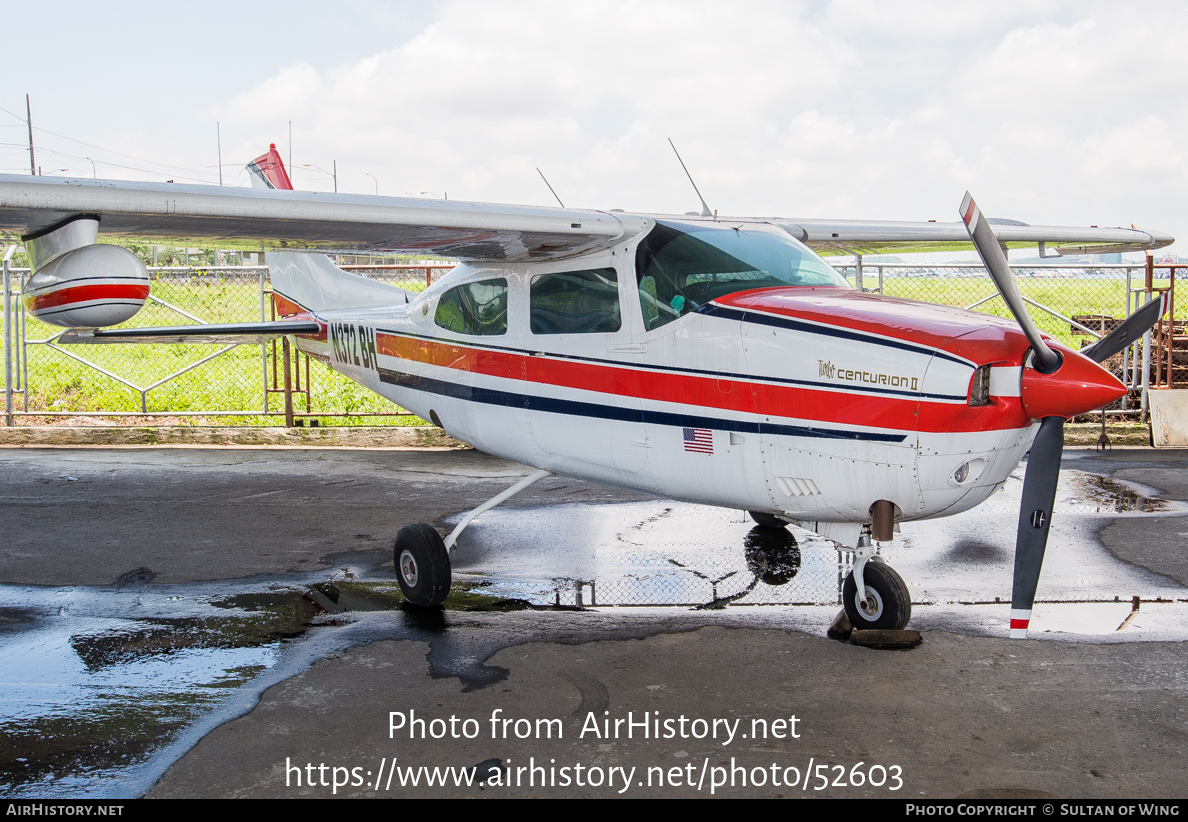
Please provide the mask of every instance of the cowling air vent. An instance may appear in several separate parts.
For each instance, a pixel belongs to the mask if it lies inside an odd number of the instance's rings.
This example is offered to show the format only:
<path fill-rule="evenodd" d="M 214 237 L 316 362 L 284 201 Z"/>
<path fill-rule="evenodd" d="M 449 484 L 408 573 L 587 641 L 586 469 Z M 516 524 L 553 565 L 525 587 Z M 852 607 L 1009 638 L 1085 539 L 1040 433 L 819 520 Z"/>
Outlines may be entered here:
<path fill-rule="evenodd" d="M 971 383 L 968 406 L 984 406 L 990 404 L 990 389 L 991 365 L 984 365 L 975 370 Z"/>
<path fill-rule="evenodd" d="M 776 481 L 785 494 L 791 497 L 795 497 L 817 495 L 821 493 L 818 487 L 812 479 L 800 478 L 776 477 Z"/>

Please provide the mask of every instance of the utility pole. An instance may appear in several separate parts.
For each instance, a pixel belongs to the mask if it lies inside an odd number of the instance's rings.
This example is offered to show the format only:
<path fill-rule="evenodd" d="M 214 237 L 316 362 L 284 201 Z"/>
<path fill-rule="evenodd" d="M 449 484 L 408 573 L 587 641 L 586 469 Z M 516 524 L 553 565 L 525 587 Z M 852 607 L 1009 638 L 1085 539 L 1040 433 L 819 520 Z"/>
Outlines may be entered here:
<path fill-rule="evenodd" d="M 288 124 L 289 134 L 288 168 L 293 169 L 292 160 L 292 124 L 290 119 Z"/>
<path fill-rule="evenodd" d="M 337 179 L 336 162 L 334 159 L 332 168 L 333 168 L 334 192 L 337 193 Z"/>
<path fill-rule="evenodd" d="M 26 93 L 27 113 L 27 119 L 31 175 L 36 176 L 33 136 L 31 122 L 31 108 L 29 95 Z"/>
<path fill-rule="evenodd" d="M 221 158 L 221 128 L 220 123 L 216 120 L 216 134 L 218 149 L 218 164 L 219 186 L 223 185 L 222 167 Z"/>

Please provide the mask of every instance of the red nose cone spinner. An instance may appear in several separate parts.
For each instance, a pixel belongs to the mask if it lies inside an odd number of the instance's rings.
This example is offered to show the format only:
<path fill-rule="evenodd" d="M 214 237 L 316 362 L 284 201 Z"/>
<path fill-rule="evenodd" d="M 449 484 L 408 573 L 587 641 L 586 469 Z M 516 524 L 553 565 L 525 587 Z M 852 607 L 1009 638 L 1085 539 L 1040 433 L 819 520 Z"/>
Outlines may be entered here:
<path fill-rule="evenodd" d="M 1122 397 L 1126 392 L 1125 386 L 1109 372 L 1085 356 L 1066 349 L 1061 351 L 1064 361 L 1054 373 L 1045 375 L 1029 367 L 1024 368 L 1022 376 L 1022 405 L 1031 418 L 1040 419 L 1051 416 L 1069 418 L 1104 406 Z"/>

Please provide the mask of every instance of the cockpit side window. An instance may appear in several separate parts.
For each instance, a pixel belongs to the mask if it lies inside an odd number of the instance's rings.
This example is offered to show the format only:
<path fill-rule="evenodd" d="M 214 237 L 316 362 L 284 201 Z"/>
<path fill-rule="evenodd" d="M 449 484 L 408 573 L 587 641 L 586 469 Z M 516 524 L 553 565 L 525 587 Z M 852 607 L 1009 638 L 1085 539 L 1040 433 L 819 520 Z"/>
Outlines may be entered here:
<path fill-rule="evenodd" d="M 714 299 L 743 290 L 781 286 L 824 286 L 849 287 L 843 277 L 803 244 L 781 231 L 745 226 L 660 221 L 638 247 L 636 255 L 636 272 L 639 296 L 645 327 L 650 330 L 660 327 Z"/>
<path fill-rule="evenodd" d="M 435 325 L 458 334 L 489 336 L 505 334 L 507 329 L 507 280 L 502 277 L 463 284 L 448 290 L 440 297 L 434 317 Z"/>
<path fill-rule="evenodd" d="M 530 330 L 536 335 L 616 332 L 621 328 L 622 323 L 616 270 L 612 268 L 597 269 L 535 275 L 530 283 Z"/>

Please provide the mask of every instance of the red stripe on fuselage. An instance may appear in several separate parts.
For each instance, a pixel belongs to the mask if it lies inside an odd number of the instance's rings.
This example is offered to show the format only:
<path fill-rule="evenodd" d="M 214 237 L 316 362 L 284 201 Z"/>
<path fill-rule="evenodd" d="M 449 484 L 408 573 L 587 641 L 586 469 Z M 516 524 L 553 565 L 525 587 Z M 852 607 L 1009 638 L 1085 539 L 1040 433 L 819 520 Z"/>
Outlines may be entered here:
<path fill-rule="evenodd" d="M 900 399 L 853 392 L 823 390 L 637 369 L 626 365 L 620 367 L 474 348 L 457 343 L 404 337 L 378 332 L 377 353 L 400 359 L 489 376 L 627 397 L 761 415 L 908 431 L 976 431 L 1020 428 L 1030 424 L 1017 398 L 997 398 L 992 405 L 972 408 L 967 405 L 925 402 L 909 397 Z"/>
<path fill-rule="evenodd" d="M 48 293 L 37 295 L 32 295 L 27 298 L 26 305 L 29 310 L 34 312 L 54 307 L 97 300 L 146 300 L 150 292 L 149 284 L 111 283 L 109 284 L 94 284 L 64 288 Z"/>

